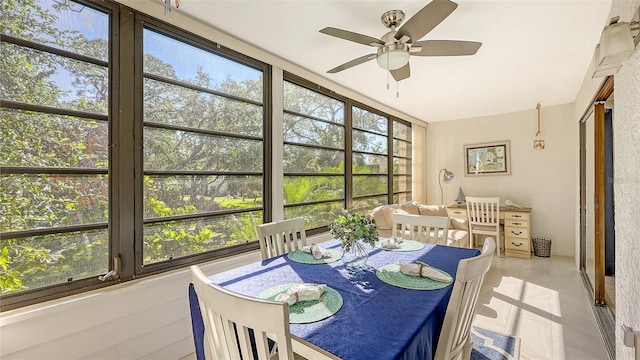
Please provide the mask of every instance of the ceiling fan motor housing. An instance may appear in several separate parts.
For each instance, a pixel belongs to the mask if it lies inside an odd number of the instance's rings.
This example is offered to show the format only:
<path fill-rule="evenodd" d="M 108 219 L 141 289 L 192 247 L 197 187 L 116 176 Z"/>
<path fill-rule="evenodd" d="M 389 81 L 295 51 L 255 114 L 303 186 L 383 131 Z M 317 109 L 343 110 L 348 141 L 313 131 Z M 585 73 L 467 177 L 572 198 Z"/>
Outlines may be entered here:
<path fill-rule="evenodd" d="M 404 20 L 405 16 L 404 12 L 400 10 L 391 10 L 384 13 L 381 17 L 381 21 L 387 28 L 394 29 L 398 27 L 402 22 Z"/>

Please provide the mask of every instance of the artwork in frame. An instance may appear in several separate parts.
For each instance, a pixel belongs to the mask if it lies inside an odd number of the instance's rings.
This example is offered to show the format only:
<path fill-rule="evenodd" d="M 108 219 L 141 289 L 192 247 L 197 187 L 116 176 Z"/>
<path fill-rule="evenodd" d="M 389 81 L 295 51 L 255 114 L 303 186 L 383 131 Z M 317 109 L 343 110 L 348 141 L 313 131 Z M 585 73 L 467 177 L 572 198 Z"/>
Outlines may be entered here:
<path fill-rule="evenodd" d="M 500 175 L 511 175 L 510 162 L 510 146 L 509 141 L 500 141 L 488 143 L 464 145 L 465 159 L 465 176 Z"/>

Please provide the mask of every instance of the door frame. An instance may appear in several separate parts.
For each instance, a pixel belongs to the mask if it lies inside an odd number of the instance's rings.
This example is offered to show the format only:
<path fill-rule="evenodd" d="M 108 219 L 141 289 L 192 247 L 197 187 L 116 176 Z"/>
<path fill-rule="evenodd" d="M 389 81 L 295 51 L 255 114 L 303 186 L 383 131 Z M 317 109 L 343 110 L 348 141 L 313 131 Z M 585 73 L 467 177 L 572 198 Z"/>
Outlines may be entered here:
<path fill-rule="evenodd" d="M 586 239 L 587 235 L 586 220 L 587 211 L 586 206 L 587 201 L 586 184 L 586 176 L 594 176 L 594 225 L 595 232 L 594 237 L 595 247 L 594 252 L 595 260 L 595 284 L 590 284 L 595 305 L 605 305 L 605 239 L 605 188 L 606 184 L 605 167 L 605 145 L 604 141 L 605 127 L 605 111 L 604 102 L 612 95 L 614 87 L 614 80 L 611 75 L 605 81 L 596 95 L 592 104 L 586 111 L 580 121 L 580 271 L 586 273 Z M 586 122 L 593 113 L 594 117 L 594 174 L 586 174 L 586 143 L 592 139 L 586 139 Z M 585 277 L 589 283 L 589 278 Z"/>

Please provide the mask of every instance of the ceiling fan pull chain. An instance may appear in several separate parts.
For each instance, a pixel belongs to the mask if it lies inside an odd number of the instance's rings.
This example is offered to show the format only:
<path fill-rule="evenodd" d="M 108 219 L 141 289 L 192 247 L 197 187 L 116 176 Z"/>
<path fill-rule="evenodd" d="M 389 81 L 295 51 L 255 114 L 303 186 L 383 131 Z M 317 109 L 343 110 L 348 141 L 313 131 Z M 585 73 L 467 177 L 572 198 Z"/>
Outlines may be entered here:
<path fill-rule="evenodd" d="M 396 81 L 396 98 L 399 98 L 399 81 Z"/>

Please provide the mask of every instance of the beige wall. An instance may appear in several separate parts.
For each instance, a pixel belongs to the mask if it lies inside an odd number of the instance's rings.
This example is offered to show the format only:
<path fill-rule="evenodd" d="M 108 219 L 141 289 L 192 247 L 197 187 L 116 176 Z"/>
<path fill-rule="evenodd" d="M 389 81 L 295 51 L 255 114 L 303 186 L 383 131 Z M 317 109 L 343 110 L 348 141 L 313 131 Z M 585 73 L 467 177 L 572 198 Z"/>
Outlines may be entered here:
<path fill-rule="evenodd" d="M 422 185 L 426 183 L 427 164 L 425 160 L 426 155 L 427 133 L 427 127 L 414 123 L 412 126 L 412 193 L 413 199 L 425 203 L 426 201 L 426 188 Z"/>
<path fill-rule="evenodd" d="M 507 199 L 524 206 L 532 206 L 532 236 L 550 236 L 552 240 L 552 255 L 573 256 L 575 232 L 574 223 L 575 185 L 576 169 L 574 165 L 577 154 L 574 114 L 572 104 L 541 108 L 541 138 L 545 140 L 546 146 L 545 150 L 533 150 L 533 142 L 537 128 L 536 104 L 532 104 L 532 110 L 500 115 L 434 123 L 429 124 L 427 135 L 427 202 L 431 204 L 440 203 L 440 191 L 438 185 L 438 173 L 441 168 L 446 168 L 458 175 L 455 183 L 443 185 L 445 204 L 452 204 L 460 186 L 467 196 L 500 196 L 502 204 Z M 511 176 L 464 177 L 463 145 L 500 141 L 510 140 L 511 166 Z"/>
<path fill-rule="evenodd" d="M 640 50 L 636 49 L 632 56 L 614 77 L 614 104 L 613 121 L 614 143 L 614 190 L 615 196 L 616 271 L 616 359 L 634 359 L 633 350 L 622 344 L 622 325 L 627 325 L 640 332 L 640 239 L 638 230 L 640 222 Z M 630 21 L 633 15 L 640 7 L 640 1 L 613 1 L 611 16 L 620 15 L 622 21 Z M 640 359 L 640 337 L 636 342 L 636 359 Z"/>

